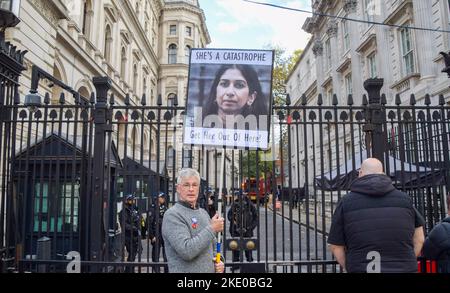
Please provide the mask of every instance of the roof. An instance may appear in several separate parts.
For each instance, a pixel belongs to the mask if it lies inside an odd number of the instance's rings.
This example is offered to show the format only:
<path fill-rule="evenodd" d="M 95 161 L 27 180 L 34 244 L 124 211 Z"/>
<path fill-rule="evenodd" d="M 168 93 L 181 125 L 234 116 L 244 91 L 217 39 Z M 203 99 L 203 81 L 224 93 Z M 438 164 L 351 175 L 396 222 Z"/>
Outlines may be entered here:
<path fill-rule="evenodd" d="M 28 155 L 28 159 L 41 159 L 54 157 L 71 159 L 75 156 L 76 159 L 83 157 L 82 144 L 82 136 L 77 136 L 69 135 L 65 133 L 59 133 L 55 132 L 50 132 L 44 135 L 33 136 L 30 140 L 29 147 L 26 139 L 16 149 L 15 153 L 16 159 L 21 159 L 21 157 Z M 122 162 L 118 154 L 114 141 L 112 141 L 110 148 L 110 157 L 111 161 L 109 163 L 116 166 L 123 167 Z M 93 157 L 94 143 L 94 139 L 91 139 L 91 149 L 92 153 L 91 157 Z M 108 156 L 107 146 L 105 146 L 105 151 Z M 89 152 L 89 145 L 88 150 Z"/>
<path fill-rule="evenodd" d="M 143 172 L 148 172 L 156 174 L 157 161 L 153 160 L 154 161 L 144 160 L 143 159 L 142 164 L 141 164 L 140 160 L 135 158 L 135 159 L 129 157 L 125 157 L 122 161 L 124 166 L 124 169 L 129 170 L 130 167 L 134 166 L 135 170 Z M 166 166 L 165 161 L 159 161 L 159 173 L 162 177 L 166 175 Z"/>

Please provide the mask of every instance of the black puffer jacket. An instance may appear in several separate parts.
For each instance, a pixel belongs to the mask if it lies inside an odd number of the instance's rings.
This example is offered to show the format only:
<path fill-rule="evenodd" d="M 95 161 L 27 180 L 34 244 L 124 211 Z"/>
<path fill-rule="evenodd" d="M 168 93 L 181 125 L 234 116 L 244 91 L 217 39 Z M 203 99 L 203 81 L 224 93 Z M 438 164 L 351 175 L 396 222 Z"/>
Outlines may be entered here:
<path fill-rule="evenodd" d="M 429 234 L 424 244 L 423 251 L 425 258 L 438 261 L 439 272 L 446 273 L 450 273 L 450 216 L 445 218 L 442 222 L 434 227 Z"/>
<path fill-rule="evenodd" d="M 328 240 L 330 244 L 346 246 L 346 267 L 348 272 L 367 272 L 367 265 L 373 260 L 367 257 L 372 252 L 379 252 L 382 272 L 417 272 L 417 260 L 414 252 L 413 237 L 416 227 L 423 226 L 423 220 L 413 206 L 411 199 L 404 193 L 395 189 L 390 178 L 385 175 L 374 174 L 365 176 L 357 179 L 353 182 L 350 193 L 342 198 L 336 208 Z"/>

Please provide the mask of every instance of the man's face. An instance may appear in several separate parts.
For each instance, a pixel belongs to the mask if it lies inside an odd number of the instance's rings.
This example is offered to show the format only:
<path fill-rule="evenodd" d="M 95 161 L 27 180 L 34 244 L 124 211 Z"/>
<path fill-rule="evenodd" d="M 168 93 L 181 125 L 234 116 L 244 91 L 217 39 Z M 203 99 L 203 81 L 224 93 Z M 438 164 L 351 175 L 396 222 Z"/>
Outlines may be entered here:
<path fill-rule="evenodd" d="M 194 206 L 197 201 L 198 196 L 199 192 L 199 184 L 200 186 L 198 179 L 195 177 L 185 177 L 187 178 L 183 178 L 181 183 L 177 185 L 177 191 L 179 195 L 181 201 L 185 201 Z"/>
<path fill-rule="evenodd" d="M 158 199 L 160 205 L 164 204 L 165 202 L 165 198 L 162 196 L 161 195 Z"/>

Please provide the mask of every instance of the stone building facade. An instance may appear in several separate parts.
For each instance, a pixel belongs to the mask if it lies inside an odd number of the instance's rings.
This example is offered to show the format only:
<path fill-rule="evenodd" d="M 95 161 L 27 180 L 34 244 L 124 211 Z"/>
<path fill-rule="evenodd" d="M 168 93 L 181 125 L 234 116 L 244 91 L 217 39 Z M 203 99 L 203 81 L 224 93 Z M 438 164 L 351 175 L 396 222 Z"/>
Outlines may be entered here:
<path fill-rule="evenodd" d="M 31 67 L 36 65 L 57 78 L 88 99 L 95 89 L 91 78 L 98 76 L 108 76 L 112 81 L 112 93 L 117 104 L 124 105 L 126 96 L 129 95 L 131 105 L 140 105 L 144 93 L 147 105 L 156 106 L 158 95 L 161 95 L 163 106 L 173 104 L 173 97 L 177 94 L 179 107 L 185 105 L 190 48 L 205 48 L 211 41 L 206 24 L 205 14 L 196 0 L 24 0 L 21 3 L 19 26 L 6 30 L 6 38 L 22 50 L 28 51 L 25 57 L 26 70 L 20 80 L 21 99 L 28 93 L 31 85 Z M 141 125 L 130 126 L 128 130 L 127 146 L 129 155 L 134 147 L 139 152 L 143 143 L 144 158 L 156 159 L 157 132 Z M 176 155 L 177 167 L 183 166 L 184 153 L 180 148 L 171 153 L 182 138 L 173 136 L 173 132 L 168 131 L 168 146 L 161 143 L 160 160 L 166 161 Z M 43 96 L 47 92 L 51 94 L 51 104 L 58 104 L 60 93 L 65 92 L 67 103 L 74 103 L 73 96 L 42 79 L 38 93 Z M 125 144 L 124 130 L 119 130 L 120 135 L 118 144 Z M 166 130 L 162 128 L 161 135 Z"/>
<path fill-rule="evenodd" d="M 399 93 L 403 104 L 409 104 L 410 95 L 415 93 L 417 104 L 423 104 L 425 95 L 430 93 L 432 105 L 437 105 L 439 95 L 443 95 L 450 104 L 449 78 L 441 70 L 445 67 L 444 60 L 439 52 L 450 52 L 450 38 L 448 32 L 432 31 L 433 30 L 450 30 L 450 3 L 446 0 L 432 0 L 428 1 L 416 0 L 341 0 L 337 1 L 313 0 L 311 3 L 313 11 L 318 13 L 306 20 L 302 29 L 311 34 L 311 38 L 300 59 L 287 79 L 287 91 L 291 97 L 293 104 L 301 104 L 300 98 L 304 93 L 307 97 L 308 105 L 317 105 L 317 96 L 322 93 L 324 106 L 331 106 L 333 94 L 337 95 L 339 105 L 346 105 L 349 93 L 353 96 L 354 105 L 362 105 L 362 96 L 366 93 L 363 86 L 364 81 L 370 78 L 384 78 L 384 84 L 381 92 L 386 94 L 388 105 L 394 105 L 395 97 Z M 293 152 L 292 162 L 305 162 L 304 151 L 306 146 L 293 144 L 291 149 L 300 151 Z M 303 186 L 304 178 L 293 177 L 294 185 Z M 349 152 L 351 145 L 341 145 L 340 150 Z M 303 168 L 295 163 L 292 166 L 293 174 L 297 174 L 296 168 Z M 325 169 L 329 170 L 329 164 L 335 164 L 324 159 Z M 411 29 L 407 26 L 412 27 L 427 28 L 427 30 Z M 360 22 L 342 19 L 347 18 L 366 21 Z M 313 146 L 310 146 L 309 157 L 313 154 Z M 342 18 L 327 17 L 323 14 L 337 16 Z M 312 141 L 311 133 L 308 133 L 308 141 Z M 331 145 L 336 142 L 332 134 Z M 375 22 L 385 25 L 366 23 Z M 324 145 L 329 143 L 324 139 Z M 312 173 L 309 182 L 313 180 Z M 300 138 L 304 135 L 300 131 Z M 332 153 L 333 158 L 337 154 Z"/>

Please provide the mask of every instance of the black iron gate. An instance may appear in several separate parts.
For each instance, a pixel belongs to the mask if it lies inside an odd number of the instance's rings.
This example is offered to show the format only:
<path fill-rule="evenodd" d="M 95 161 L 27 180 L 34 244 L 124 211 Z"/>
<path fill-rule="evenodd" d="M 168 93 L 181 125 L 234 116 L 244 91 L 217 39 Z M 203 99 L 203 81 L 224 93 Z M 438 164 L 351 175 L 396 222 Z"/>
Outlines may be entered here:
<path fill-rule="evenodd" d="M 148 236 L 149 226 L 143 225 L 140 236 L 126 236 L 125 220 L 119 216 L 128 195 L 136 197 L 136 210 L 140 220 L 148 218 L 152 203 L 158 207 L 157 194 L 166 193 L 169 206 L 176 201 L 175 186 L 177 172 L 182 166 L 198 169 L 203 180 L 199 202 L 206 209 L 211 194 L 213 205 L 217 206 L 220 157 L 226 155 L 225 163 L 223 215 L 226 219 L 233 202 L 242 202 L 245 193 L 254 203 L 257 216 L 257 225 L 252 236 L 231 236 L 227 219 L 224 236 L 225 255 L 227 270 L 281 272 L 336 272 L 341 270 L 327 249 L 326 242 L 333 210 L 356 176 L 358 167 L 364 159 L 373 156 L 382 160 L 395 185 L 410 194 L 416 206 L 426 219 L 426 231 L 445 216 L 445 196 L 450 190 L 450 171 L 449 149 L 450 109 L 442 97 L 421 97 L 422 105 L 417 105 L 415 97 L 411 96 L 409 105 L 402 105 L 400 96 L 395 97 L 395 105 L 388 105 L 385 96 L 380 94 L 382 80 L 368 80 L 365 85 L 368 95 L 362 98 L 362 105 L 355 105 L 352 96 L 348 97 L 345 105 L 338 105 L 338 97 L 334 96 L 331 104 L 324 105 L 321 95 L 309 102 L 305 95 L 293 106 L 289 96 L 285 105 L 273 107 L 272 148 L 270 153 L 262 151 L 181 147 L 184 108 L 179 106 L 176 97 L 171 105 L 164 105 L 160 96 L 156 105 L 147 105 L 146 96 L 117 98 L 108 93 L 111 86 L 109 78 L 94 78 L 96 95 L 84 97 L 37 67 L 33 69 L 32 91 L 24 103 L 18 92 L 18 79 L 22 70 L 23 52 L 18 52 L 1 39 L 0 66 L 1 71 L 0 96 L 0 170 L 1 202 L 0 233 L 1 271 L 51 271 L 114 272 L 119 271 L 152 272 L 163 271 L 165 266 L 163 255 L 153 257 L 151 249 L 160 249 L 158 236 L 154 244 Z M 44 79 L 61 88 L 64 93 L 56 99 L 39 87 L 39 81 Z M 44 98 L 41 104 L 31 103 L 37 94 Z M 127 245 L 128 237 L 137 245 Z"/>

